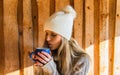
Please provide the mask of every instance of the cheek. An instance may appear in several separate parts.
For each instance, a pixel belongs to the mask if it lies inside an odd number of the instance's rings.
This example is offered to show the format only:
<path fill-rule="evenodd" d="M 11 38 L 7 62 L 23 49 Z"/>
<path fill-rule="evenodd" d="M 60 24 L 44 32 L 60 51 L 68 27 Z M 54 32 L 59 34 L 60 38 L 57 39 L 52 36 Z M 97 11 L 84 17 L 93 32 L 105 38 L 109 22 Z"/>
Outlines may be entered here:
<path fill-rule="evenodd" d="M 61 39 L 56 39 L 56 41 L 55 41 L 58 46 L 61 42 Z"/>
<path fill-rule="evenodd" d="M 55 41 L 55 46 L 58 48 L 60 46 L 61 42 L 61 36 L 59 39 L 58 37 Z"/>
<path fill-rule="evenodd" d="M 61 40 L 58 40 L 56 44 L 59 46 L 61 44 Z"/>
<path fill-rule="evenodd" d="M 54 43 L 51 47 L 50 46 L 51 50 L 55 50 L 59 48 L 61 43 L 61 40 L 55 40 L 53 41 Z"/>

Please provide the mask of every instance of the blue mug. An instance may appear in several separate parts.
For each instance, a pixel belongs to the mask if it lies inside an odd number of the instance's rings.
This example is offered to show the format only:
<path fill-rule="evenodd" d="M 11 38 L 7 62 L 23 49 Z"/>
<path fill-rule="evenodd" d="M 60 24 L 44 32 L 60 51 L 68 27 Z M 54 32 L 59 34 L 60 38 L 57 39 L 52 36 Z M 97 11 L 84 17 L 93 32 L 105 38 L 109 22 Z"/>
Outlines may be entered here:
<path fill-rule="evenodd" d="M 49 55 L 50 53 L 50 49 L 48 48 L 36 48 L 35 53 L 36 54 L 38 54 L 38 52 L 42 52 L 43 51 L 48 53 Z"/>
<path fill-rule="evenodd" d="M 43 51 L 49 54 L 50 54 L 50 49 L 48 48 L 36 48 L 36 50 L 32 52 L 31 52 L 29 56 L 32 61 L 35 62 L 37 60 L 34 60 L 32 56 L 33 54 L 36 55 L 39 53 L 37 52 L 42 52 Z"/>

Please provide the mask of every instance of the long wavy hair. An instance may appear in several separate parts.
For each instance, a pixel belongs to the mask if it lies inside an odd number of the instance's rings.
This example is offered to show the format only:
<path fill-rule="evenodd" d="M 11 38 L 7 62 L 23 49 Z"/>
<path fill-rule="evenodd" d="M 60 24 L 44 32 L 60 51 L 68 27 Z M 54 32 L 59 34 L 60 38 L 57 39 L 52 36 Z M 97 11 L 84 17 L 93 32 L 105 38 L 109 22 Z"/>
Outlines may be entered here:
<path fill-rule="evenodd" d="M 72 70 L 71 66 L 72 67 L 73 66 L 73 62 L 74 58 L 81 56 L 80 55 L 85 53 L 83 49 L 79 46 L 76 40 L 72 38 L 69 40 L 68 40 L 63 37 L 62 38 L 61 44 L 57 51 L 56 56 L 58 63 L 57 67 L 59 72 L 63 75 L 70 75 L 70 74 Z"/>

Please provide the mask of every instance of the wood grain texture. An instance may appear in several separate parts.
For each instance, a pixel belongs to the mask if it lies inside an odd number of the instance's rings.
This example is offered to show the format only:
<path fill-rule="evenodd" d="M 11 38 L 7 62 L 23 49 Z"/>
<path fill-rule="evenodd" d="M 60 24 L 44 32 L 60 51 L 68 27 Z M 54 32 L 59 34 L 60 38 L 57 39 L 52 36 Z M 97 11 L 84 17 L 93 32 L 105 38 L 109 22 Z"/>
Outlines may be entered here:
<path fill-rule="evenodd" d="M 66 6 L 66 5 L 70 5 L 70 0 L 55 0 L 55 10 L 56 12 L 60 10 Z"/>
<path fill-rule="evenodd" d="M 109 19 L 109 75 L 113 75 L 113 70 L 114 64 L 113 66 L 114 62 L 114 51 L 115 43 L 114 45 L 115 35 L 115 29 L 116 15 L 116 0 L 109 0 L 109 13 L 110 11 L 109 16 L 110 14 Z"/>
<path fill-rule="evenodd" d="M 55 0 L 50 0 L 50 15 L 54 14 L 55 10 Z"/>
<path fill-rule="evenodd" d="M 85 51 L 90 55 L 91 59 L 91 65 L 90 70 L 88 75 L 94 75 L 94 0 L 86 0 L 85 3 L 85 41 L 84 39 L 85 43 Z"/>
<path fill-rule="evenodd" d="M 35 50 L 38 46 L 38 28 L 39 30 L 38 25 L 38 7 L 37 0 L 31 0 L 31 7 L 32 17 L 33 31 L 33 50 Z M 39 74 L 39 70 L 37 69 L 40 69 L 35 66 L 33 66 L 34 68 L 34 75 L 38 75 Z"/>
<path fill-rule="evenodd" d="M 5 49 L 5 72 L 6 74 L 9 73 L 13 72 L 17 70 L 19 70 L 19 61 L 18 46 L 18 31 L 17 16 L 17 5 L 18 1 L 16 0 L 4 0 L 4 35 Z M 16 72 L 14 73 L 19 75 L 19 72 Z"/>
<path fill-rule="evenodd" d="M 99 51 L 99 40 L 100 42 L 99 37 L 99 26 L 100 20 L 99 22 L 100 18 L 100 9 L 99 4 L 100 6 L 100 1 L 98 0 L 94 0 L 94 75 L 100 75 L 100 68 L 99 70 L 100 64 L 99 66 L 100 62 L 99 54 L 100 56 Z"/>
<path fill-rule="evenodd" d="M 31 5 L 31 0 L 23 0 L 23 57 L 24 65 L 23 63 L 24 67 L 24 75 L 33 75 L 34 73 L 33 74 L 33 69 L 32 62 L 29 57 L 29 52 L 33 51 L 33 31 L 32 20 Z"/>
<path fill-rule="evenodd" d="M 3 0 L 0 0 L 0 64 L 1 62 L 0 69 L 0 75 L 4 75 L 5 63 L 5 55 L 4 42 L 4 36 L 3 23 Z"/>
<path fill-rule="evenodd" d="M 38 47 L 42 47 L 43 45 L 43 43 L 45 38 L 44 35 L 45 37 L 45 32 L 43 31 L 44 29 L 44 22 L 46 21 L 50 14 L 50 0 L 46 0 L 42 1 L 43 0 L 39 0 L 37 1 L 38 9 Z"/>
<path fill-rule="evenodd" d="M 31 0 L 31 7 L 32 17 L 33 31 L 33 48 L 34 50 L 37 46 L 38 48 L 38 8 L 37 1 L 35 0 Z"/>
<path fill-rule="evenodd" d="M 18 7 L 17 12 L 17 20 L 18 24 L 19 38 L 19 44 L 18 42 L 19 46 L 18 49 L 19 47 L 19 63 L 20 71 L 20 75 L 24 75 L 24 64 L 23 66 L 24 62 L 23 57 L 24 59 L 23 50 L 23 0 L 18 0 L 18 4 L 17 9 Z"/>
<path fill-rule="evenodd" d="M 120 0 L 117 0 L 116 4 L 117 2 L 116 7 L 116 20 L 115 33 L 115 40 L 114 53 L 114 71 L 113 69 L 114 74 L 112 75 L 119 75 L 120 73 L 120 59 L 119 61 L 120 53 L 120 3 L 119 5 L 120 1 Z"/>
<path fill-rule="evenodd" d="M 80 46 L 82 47 L 83 43 L 82 45 L 83 40 L 84 36 L 83 38 L 83 21 L 84 23 L 83 18 L 84 18 L 83 13 L 84 15 L 83 10 L 83 0 L 74 0 L 74 9 L 75 9 L 77 14 L 74 22 L 73 36 L 76 40 L 77 40 Z"/>
<path fill-rule="evenodd" d="M 109 67 L 108 66 L 109 62 L 108 57 L 109 53 L 107 52 L 109 52 L 108 47 L 108 33 L 109 19 L 109 0 L 103 0 L 105 1 L 100 1 L 100 27 L 99 25 L 100 29 L 99 27 L 100 31 L 100 49 L 99 47 L 100 51 L 100 75 L 108 75 L 108 71 Z"/>

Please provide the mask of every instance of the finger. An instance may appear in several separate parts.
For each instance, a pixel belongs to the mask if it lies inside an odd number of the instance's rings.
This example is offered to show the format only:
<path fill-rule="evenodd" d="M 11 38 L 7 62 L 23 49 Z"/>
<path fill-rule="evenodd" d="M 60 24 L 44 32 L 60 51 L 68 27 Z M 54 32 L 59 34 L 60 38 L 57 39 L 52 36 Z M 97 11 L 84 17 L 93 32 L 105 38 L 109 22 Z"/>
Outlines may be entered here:
<path fill-rule="evenodd" d="M 46 61 L 42 58 L 36 55 L 36 58 L 34 58 L 44 64 L 46 64 L 48 62 Z"/>
<path fill-rule="evenodd" d="M 46 56 L 42 53 L 38 52 L 38 55 L 44 59 L 45 58 L 47 58 L 47 56 Z"/>
<path fill-rule="evenodd" d="M 47 62 L 51 60 L 44 55 L 44 54 L 39 52 L 38 54 L 41 58 Z"/>
<path fill-rule="evenodd" d="M 47 58 L 51 59 L 51 55 L 46 52 L 42 51 L 41 53 L 43 53 Z"/>
<path fill-rule="evenodd" d="M 36 61 L 34 65 L 37 66 L 41 66 L 39 67 L 45 66 L 43 64 L 38 61 Z"/>

